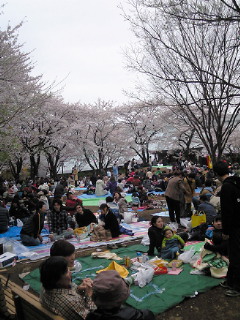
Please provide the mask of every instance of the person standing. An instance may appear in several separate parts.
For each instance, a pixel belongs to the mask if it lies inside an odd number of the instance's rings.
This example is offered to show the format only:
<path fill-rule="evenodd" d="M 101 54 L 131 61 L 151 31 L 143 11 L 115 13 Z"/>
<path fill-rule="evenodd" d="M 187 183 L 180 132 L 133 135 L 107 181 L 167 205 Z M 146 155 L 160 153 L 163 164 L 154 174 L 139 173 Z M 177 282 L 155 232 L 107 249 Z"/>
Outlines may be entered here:
<path fill-rule="evenodd" d="M 118 181 L 118 167 L 117 162 L 115 162 L 112 168 L 113 175 L 116 181 Z"/>
<path fill-rule="evenodd" d="M 190 217 L 192 216 L 191 205 L 193 197 L 195 193 L 195 175 L 194 173 L 190 173 L 183 179 L 183 183 L 185 191 L 184 197 L 185 199 L 185 216 Z"/>
<path fill-rule="evenodd" d="M 184 201 L 184 196 L 185 190 L 183 184 L 182 177 L 182 173 L 177 171 L 175 173 L 174 171 L 174 176 L 169 179 L 165 194 L 166 199 L 169 212 L 170 221 L 174 223 L 176 218 L 176 222 L 180 225 L 180 209 L 181 201 Z"/>
<path fill-rule="evenodd" d="M 72 171 L 73 177 L 74 175 L 74 179 L 75 187 L 79 186 L 78 185 L 78 168 L 75 166 Z"/>
<path fill-rule="evenodd" d="M 222 182 L 222 186 L 220 195 L 220 199 L 222 219 L 222 228 L 223 234 L 222 236 L 224 240 L 229 240 L 229 265 L 226 280 L 220 285 L 224 288 L 227 289 L 225 293 L 226 296 L 235 297 L 240 296 L 240 214 L 240 177 L 234 176 L 229 176 L 229 172 L 228 165 L 225 161 L 218 161 L 213 167 L 213 169 L 216 174 L 218 179 Z"/>

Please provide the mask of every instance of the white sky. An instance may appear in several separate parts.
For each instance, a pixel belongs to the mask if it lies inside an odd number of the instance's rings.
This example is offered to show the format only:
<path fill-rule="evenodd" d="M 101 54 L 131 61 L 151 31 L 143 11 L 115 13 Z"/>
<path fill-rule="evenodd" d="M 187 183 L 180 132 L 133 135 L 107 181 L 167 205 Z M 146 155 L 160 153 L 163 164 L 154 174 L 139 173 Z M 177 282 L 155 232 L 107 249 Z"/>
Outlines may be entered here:
<path fill-rule="evenodd" d="M 123 89 L 133 91 L 136 74 L 131 73 L 125 69 L 125 59 L 123 53 L 124 48 L 134 39 L 128 24 L 121 15 L 121 11 L 117 6 L 120 0 L 7 0 L 1 16 L 1 27 L 4 28 L 8 21 L 12 27 L 22 21 L 25 21 L 19 32 L 19 42 L 24 44 L 24 51 L 33 51 L 30 56 L 35 64 L 35 75 L 43 74 L 43 80 L 49 83 L 63 81 L 64 87 L 62 94 L 66 102 L 74 102 L 78 101 L 91 103 L 100 98 L 106 101 L 111 100 L 121 103 L 129 100 L 123 93 Z"/>

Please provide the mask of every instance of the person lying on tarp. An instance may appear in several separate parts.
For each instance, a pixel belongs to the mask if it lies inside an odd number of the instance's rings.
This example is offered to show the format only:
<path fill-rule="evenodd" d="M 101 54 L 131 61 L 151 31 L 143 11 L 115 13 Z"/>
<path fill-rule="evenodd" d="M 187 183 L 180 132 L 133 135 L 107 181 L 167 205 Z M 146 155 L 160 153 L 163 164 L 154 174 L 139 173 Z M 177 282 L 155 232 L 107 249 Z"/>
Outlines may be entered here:
<path fill-rule="evenodd" d="M 40 301 L 43 306 L 51 311 L 67 320 L 84 320 L 91 309 L 92 310 L 96 308 L 92 300 L 92 280 L 88 278 L 84 279 L 85 283 L 85 289 L 83 293 L 82 288 L 71 282 L 71 273 L 68 267 L 68 263 L 64 257 L 58 256 L 53 256 L 43 262 L 40 267 L 40 278 L 43 288 L 40 297 Z"/>

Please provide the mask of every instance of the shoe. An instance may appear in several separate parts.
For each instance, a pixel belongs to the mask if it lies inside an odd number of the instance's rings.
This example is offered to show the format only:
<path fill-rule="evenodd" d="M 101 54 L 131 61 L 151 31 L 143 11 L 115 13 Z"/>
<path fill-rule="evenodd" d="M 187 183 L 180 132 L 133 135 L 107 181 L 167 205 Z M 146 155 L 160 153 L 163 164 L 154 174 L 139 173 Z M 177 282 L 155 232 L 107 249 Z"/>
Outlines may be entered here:
<path fill-rule="evenodd" d="M 226 296 L 232 297 L 236 297 L 240 296 L 240 291 L 237 291 L 233 289 L 229 289 L 231 290 L 227 290 L 225 293 Z"/>
<path fill-rule="evenodd" d="M 231 290 L 232 288 L 228 285 L 226 280 L 220 283 L 220 285 L 221 287 L 227 289 Z"/>

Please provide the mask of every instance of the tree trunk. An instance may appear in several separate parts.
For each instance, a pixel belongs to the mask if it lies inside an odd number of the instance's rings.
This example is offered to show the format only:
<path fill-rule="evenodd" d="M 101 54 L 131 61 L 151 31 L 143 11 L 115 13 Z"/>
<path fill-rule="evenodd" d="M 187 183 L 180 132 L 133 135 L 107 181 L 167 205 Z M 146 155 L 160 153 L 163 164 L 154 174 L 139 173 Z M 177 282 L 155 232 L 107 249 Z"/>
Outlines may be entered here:
<path fill-rule="evenodd" d="M 34 154 L 30 154 L 30 176 L 33 181 L 38 175 L 38 173 L 40 162 L 40 154 L 38 154 L 37 153 L 36 158 L 35 160 L 35 156 Z"/>
<path fill-rule="evenodd" d="M 20 173 L 22 169 L 23 161 L 22 157 L 20 157 L 15 163 L 15 165 L 10 159 L 9 164 L 10 170 L 13 176 L 15 181 L 18 182 L 19 182 L 19 179 Z"/>
<path fill-rule="evenodd" d="M 59 154 L 60 153 L 58 150 L 58 153 L 55 158 L 55 161 L 54 158 L 50 153 L 46 153 L 46 157 L 48 162 L 49 168 L 50 178 L 54 179 L 55 182 L 57 179 L 57 170 L 59 163 L 59 157 L 60 159 Z"/>

